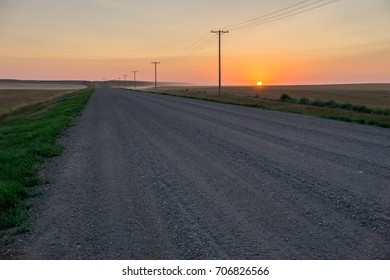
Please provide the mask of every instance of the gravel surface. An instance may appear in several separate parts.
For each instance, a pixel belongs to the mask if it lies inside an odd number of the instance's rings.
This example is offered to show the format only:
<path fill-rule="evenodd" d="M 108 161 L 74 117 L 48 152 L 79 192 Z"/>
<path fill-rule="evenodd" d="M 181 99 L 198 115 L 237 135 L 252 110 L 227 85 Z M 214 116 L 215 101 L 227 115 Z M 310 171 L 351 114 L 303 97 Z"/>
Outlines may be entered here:
<path fill-rule="evenodd" d="M 66 148 L 63 156 L 50 160 L 43 173 L 49 180 L 49 184 L 41 187 L 43 194 L 33 200 L 28 225 L 29 233 L 18 235 L 15 242 L 7 251 L 7 258 L 20 259 L 390 259 L 390 130 L 311 117 L 117 89 L 102 88 L 98 86 L 77 123 L 62 140 Z"/>

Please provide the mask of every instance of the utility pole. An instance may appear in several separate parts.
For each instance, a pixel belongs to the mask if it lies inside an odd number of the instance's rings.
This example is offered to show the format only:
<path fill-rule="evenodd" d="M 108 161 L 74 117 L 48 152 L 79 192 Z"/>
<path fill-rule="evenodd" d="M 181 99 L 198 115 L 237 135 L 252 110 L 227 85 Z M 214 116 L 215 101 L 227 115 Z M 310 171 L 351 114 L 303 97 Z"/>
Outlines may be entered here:
<path fill-rule="evenodd" d="M 219 38 L 219 96 L 221 96 L 221 37 L 224 33 L 225 34 L 230 32 L 226 30 L 212 30 L 211 33 L 217 34 Z"/>
<path fill-rule="evenodd" d="M 150 62 L 155 65 L 155 92 L 157 92 L 157 64 L 160 64 L 160 62 Z"/>
<path fill-rule="evenodd" d="M 136 73 L 140 71 L 132 71 L 134 75 L 134 89 L 136 89 Z"/>
<path fill-rule="evenodd" d="M 125 90 L 126 88 L 126 81 L 127 75 L 122 75 L 124 76 L 125 86 Z"/>

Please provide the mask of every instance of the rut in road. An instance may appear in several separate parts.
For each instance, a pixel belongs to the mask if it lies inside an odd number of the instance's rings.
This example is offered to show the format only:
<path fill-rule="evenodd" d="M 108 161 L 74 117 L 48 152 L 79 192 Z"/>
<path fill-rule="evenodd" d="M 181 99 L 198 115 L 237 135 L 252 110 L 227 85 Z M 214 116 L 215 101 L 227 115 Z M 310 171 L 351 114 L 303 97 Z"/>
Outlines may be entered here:
<path fill-rule="evenodd" d="M 63 139 L 66 148 L 63 156 L 51 160 L 44 172 L 51 183 L 44 187 L 44 195 L 35 199 L 28 224 L 31 232 L 21 237 L 8 257 L 26 259 L 390 259 L 390 130 L 290 114 L 124 90 L 103 88 L 98 85 L 95 92 L 77 123 Z"/>

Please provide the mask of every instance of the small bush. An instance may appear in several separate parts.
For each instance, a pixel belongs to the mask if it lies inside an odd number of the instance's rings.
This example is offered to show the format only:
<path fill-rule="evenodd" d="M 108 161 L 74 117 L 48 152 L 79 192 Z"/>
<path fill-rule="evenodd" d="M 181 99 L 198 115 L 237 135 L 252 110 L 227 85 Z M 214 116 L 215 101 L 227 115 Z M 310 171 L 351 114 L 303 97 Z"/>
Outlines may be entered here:
<path fill-rule="evenodd" d="M 311 105 L 320 107 L 324 107 L 325 102 L 322 101 L 317 99 L 318 100 L 313 101 L 311 104 Z"/>
<path fill-rule="evenodd" d="M 357 112 L 364 113 L 371 113 L 372 110 L 363 105 L 353 105 L 352 108 L 352 110 Z"/>
<path fill-rule="evenodd" d="M 326 107 L 331 108 L 337 108 L 338 106 L 338 105 L 335 101 L 331 100 L 330 100 L 324 103 L 325 108 Z"/>
<path fill-rule="evenodd" d="M 385 115 L 390 115 L 390 109 L 384 109 L 386 110 L 382 110 L 382 114 Z"/>
<path fill-rule="evenodd" d="M 353 105 L 349 103 L 342 103 L 344 104 L 339 104 L 339 108 L 341 109 L 348 110 L 352 110 Z"/>
<path fill-rule="evenodd" d="M 307 105 L 310 104 L 310 100 L 307 98 L 301 98 L 300 100 L 299 98 L 299 103 L 303 105 Z"/>
<path fill-rule="evenodd" d="M 21 226 L 15 230 L 14 234 L 17 235 L 27 233 L 30 231 L 28 227 L 24 225 Z"/>
<path fill-rule="evenodd" d="M 285 102 L 294 102 L 295 100 L 293 98 L 286 94 L 283 94 L 282 96 L 281 94 L 280 101 Z"/>

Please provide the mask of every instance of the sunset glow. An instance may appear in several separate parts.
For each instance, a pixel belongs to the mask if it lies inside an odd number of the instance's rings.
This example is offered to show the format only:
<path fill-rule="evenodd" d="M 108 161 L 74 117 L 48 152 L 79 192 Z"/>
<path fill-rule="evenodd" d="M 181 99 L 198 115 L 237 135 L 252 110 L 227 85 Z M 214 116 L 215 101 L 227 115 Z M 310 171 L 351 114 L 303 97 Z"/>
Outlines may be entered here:
<path fill-rule="evenodd" d="M 262 86 L 263 84 L 260 80 L 258 83 L 257 81 L 257 86 Z"/>
<path fill-rule="evenodd" d="M 164 1 L 148 0 L 140 1 L 38 0 L 0 1 L 0 78 L 1 79 L 85 79 L 89 80 L 116 79 L 137 69 L 139 80 L 154 80 L 154 69 L 150 61 L 159 61 L 159 80 L 197 84 L 212 85 L 218 83 L 218 38 L 210 30 L 262 16 L 298 2 L 293 0 L 266 1 L 247 0 L 243 2 L 222 0 L 210 1 L 180 1 L 176 0 Z M 390 33 L 387 28 L 390 24 L 390 5 L 388 0 L 352 1 L 345 0 L 284 19 L 241 29 L 232 29 L 222 37 L 222 80 L 224 85 L 250 85 L 260 77 L 265 84 L 364 83 L 390 82 Z M 221 4 L 225 8 L 221 14 Z"/>

